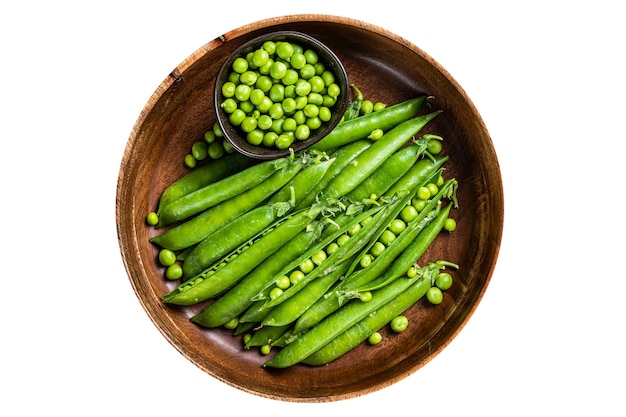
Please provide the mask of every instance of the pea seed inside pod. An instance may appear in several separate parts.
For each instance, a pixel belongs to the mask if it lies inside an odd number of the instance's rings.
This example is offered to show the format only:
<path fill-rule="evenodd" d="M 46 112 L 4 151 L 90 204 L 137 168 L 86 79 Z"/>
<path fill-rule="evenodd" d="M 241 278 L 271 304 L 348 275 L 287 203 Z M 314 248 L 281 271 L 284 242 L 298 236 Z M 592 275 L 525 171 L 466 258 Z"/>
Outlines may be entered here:
<path fill-rule="evenodd" d="M 249 144 L 281 149 L 289 148 L 294 142 L 308 139 L 321 127 L 323 121 L 328 121 L 341 90 L 332 73 L 319 59 L 317 52 L 296 42 L 285 40 L 272 40 L 265 42 L 254 50 L 236 58 L 231 65 L 228 80 L 222 87 L 224 98 L 220 105 L 229 115 L 230 122 L 244 133 Z M 272 140 L 266 135 L 270 132 L 277 137 Z M 268 118 L 276 122 L 269 123 Z M 259 122 L 263 116 L 263 124 Z"/>

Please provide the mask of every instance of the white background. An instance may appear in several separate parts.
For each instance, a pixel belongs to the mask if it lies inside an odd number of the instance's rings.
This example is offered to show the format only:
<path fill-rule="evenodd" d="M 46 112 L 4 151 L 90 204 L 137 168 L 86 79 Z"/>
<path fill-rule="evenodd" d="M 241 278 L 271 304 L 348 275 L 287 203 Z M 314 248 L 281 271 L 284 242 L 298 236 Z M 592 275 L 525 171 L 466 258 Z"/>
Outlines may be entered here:
<path fill-rule="evenodd" d="M 379 2 L 322 0 L 312 2 L 182 1 L 12 2 L 0 12 L 0 111 L 2 202 L 0 206 L 2 257 L 0 400 L 3 415 L 111 415 L 180 416 L 224 414 L 234 415 L 313 416 L 346 413 L 373 416 L 406 409 L 416 415 L 461 416 L 625 415 L 624 268 L 624 124 L 626 85 L 624 14 L 613 1 L 526 1 L 522 2 L 446 1 Z M 467 325 L 446 349 L 422 369 L 390 387 L 357 399 L 321 404 L 294 404 L 266 399 L 234 389 L 199 370 L 170 345 L 147 317 L 133 292 L 121 260 L 115 228 L 115 192 L 122 155 L 133 126 L 149 97 L 175 66 L 201 46 L 225 32 L 260 19 L 294 13 L 324 13 L 355 18 L 383 27 L 419 46 L 451 73 L 471 97 L 490 131 L 501 166 L 506 201 L 504 233 L 498 263 L 485 297 Z"/>

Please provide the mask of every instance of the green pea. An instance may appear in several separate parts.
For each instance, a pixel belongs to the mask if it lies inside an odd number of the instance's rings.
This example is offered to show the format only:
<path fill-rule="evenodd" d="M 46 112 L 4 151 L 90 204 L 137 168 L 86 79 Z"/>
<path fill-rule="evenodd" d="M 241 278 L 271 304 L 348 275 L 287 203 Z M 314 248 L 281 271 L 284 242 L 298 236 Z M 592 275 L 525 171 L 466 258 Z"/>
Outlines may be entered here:
<path fill-rule="evenodd" d="M 366 99 L 361 103 L 360 114 L 363 115 L 373 112 L 373 109 L 374 105 L 372 101 Z"/>
<path fill-rule="evenodd" d="M 155 213 L 157 212 L 151 212 L 147 215 L 146 219 L 146 223 L 151 226 L 153 226 L 157 224 L 158 222 L 158 215 Z"/>
<path fill-rule="evenodd" d="M 371 345 L 375 345 L 379 344 L 382 340 L 382 335 L 378 332 L 373 332 L 368 338 L 368 343 Z"/>
<path fill-rule="evenodd" d="M 196 167 L 197 162 L 193 155 L 189 154 L 185 156 L 184 161 L 184 162 L 187 167 L 192 169 Z"/>
<path fill-rule="evenodd" d="M 247 133 L 252 132 L 257 126 L 257 121 L 258 120 L 253 117 L 247 116 L 242 122 L 240 126 L 243 131 Z"/>
<path fill-rule="evenodd" d="M 274 41 L 268 40 L 263 43 L 262 48 L 270 55 L 274 55 L 276 50 L 276 44 Z"/>
<path fill-rule="evenodd" d="M 239 319 L 235 317 L 230 320 L 223 325 L 225 329 L 234 329 L 238 326 L 239 322 Z"/>
<path fill-rule="evenodd" d="M 359 263 L 362 268 L 366 268 L 367 267 L 371 264 L 373 260 L 373 256 L 370 254 L 364 254 L 361 258 Z"/>
<path fill-rule="evenodd" d="M 258 77 L 256 72 L 248 70 L 249 71 L 246 71 L 240 75 L 240 83 L 244 84 L 248 86 L 253 86 L 256 82 Z"/>
<path fill-rule="evenodd" d="M 407 223 L 411 221 L 417 217 L 419 213 L 417 209 L 412 205 L 407 205 L 401 210 L 400 215 L 401 219 L 403 220 Z"/>
<path fill-rule="evenodd" d="M 406 227 L 406 223 L 401 219 L 397 218 L 393 220 L 392 221 L 389 226 L 389 230 L 396 235 L 400 234 Z"/>
<path fill-rule="evenodd" d="M 293 98 L 295 99 L 297 95 L 296 96 L 295 89 L 295 85 L 291 84 L 289 85 L 285 85 L 285 98 Z M 284 78 L 283 80 L 283 84 L 287 84 L 284 82 Z"/>
<path fill-rule="evenodd" d="M 279 288 L 284 290 L 288 288 L 291 284 L 291 283 L 288 276 L 284 275 L 282 276 L 276 280 L 275 285 Z"/>
<path fill-rule="evenodd" d="M 311 258 L 307 258 L 299 264 L 299 268 L 302 273 L 306 274 L 310 272 L 315 268 L 315 264 Z"/>
<path fill-rule="evenodd" d="M 232 67 L 235 72 L 239 74 L 241 74 L 248 70 L 249 63 L 246 59 L 242 57 L 237 57 L 233 62 Z"/>
<path fill-rule="evenodd" d="M 276 132 L 271 131 L 267 132 L 266 132 L 263 138 L 263 145 L 269 147 L 273 147 L 275 144 L 277 137 L 278 139 L 278 135 Z"/>
<path fill-rule="evenodd" d="M 271 78 L 265 75 L 262 75 L 257 78 L 256 84 L 255 82 L 255 87 L 260 90 L 264 93 L 267 93 L 270 89 L 272 87 L 273 83 L 271 80 Z"/>
<path fill-rule="evenodd" d="M 271 128 L 272 124 L 272 120 L 270 116 L 266 114 L 265 114 L 258 116 L 257 123 L 257 127 L 262 130 L 266 131 Z"/>
<path fill-rule="evenodd" d="M 275 299 L 281 295 L 282 295 L 283 291 L 281 288 L 275 287 L 270 291 L 270 292 L 269 296 L 271 300 Z"/>
<path fill-rule="evenodd" d="M 296 127 L 295 132 L 295 138 L 299 140 L 305 140 L 309 138 L 310 136 L 310 127 L 305 124 L 301 124 Z"/>
<path fill-rule="evenodd" d="M 299 75 L 297 71 L 293 69 L 289 68 L 290 69 L 287 69 L 284 75 L 281 80 L 283 84 L 287 86 L 294 85 L 297 81 L 299 79 Z"/>
<path fill-rule="evenodd" d="M 265 113 L 269 112 L 269 111 L 274 103 L 273 102 L 268 96 L 264 96 L 260 103 L 257 106 L 257 108 L 260 112 Z"/>
<path fill-rule="evenodd" d="M 170 280 L 176 280 L 181 278 L 183 274 L 183 270 L 181 266 L 181 265 L 175 263 L 167 267 L 165 273 L 166 278 Z"/>
<path fill-rule="evenodd" d="M 294 139 L 291 135 L 285 134 L 280 134 L 276 140 L 275 142 L 275 146 L 279 149 L 287 149 L 293 143 Z"/>
<path fill-rule="evenodd" d="M 311 91 L 314 92 L 318 93 L 324 90 L 325 86 L 323 79 L 318 75 L 315 75 L 309 79 L 309 83 L 311 84 Z"/>
<path fill-rule="evenodd" d="M 288 67 L 287 66 L 284 62 L 279 61 L 275 61 L 271 66 L 270 68 L 269 75 L 273 78 L 277 80 L 281 79 L 286 75 Z"/>
<path fill-rule="evenodd" d="M 257 67 L 261 67 L 262 66 L 268 61 L 269 57 L 269 54 L 266 49 L 260 48 L 256 50 L 255 50 L 252 57 L 252 61 Z"/>
<path fill-rule="evenodd" d="M 395 332 L 396 333 L 400 333 L 406 330 L 408 326 L 408 318 L 405 316 L 401 315 L 396 317 L 391 320 L 390 325 L 391 330 Z"/>
<path fill-rule="evenodd" d="M 382 138 L 384 134 L 383 130 L 379 128 L 377 128 L 372 131 L 368 137 L 370 139 L 376 141 L 374 140 L 378 140 Z"/>
<path fill-rule="evenodd" d="M 386 247 L 382 242 L 378 241 L 371 246 L 370 252 L 373 256 L 377 257 L 381 255 L 386 249 Z"/>
<path fill-rule="evenodd" d="M 323 79 L 325 86 L 327 86 L 327 87 L 335 83 L 335 78 L 334 74 L 330 71 L 329 70 L 325 70 L 321 75 L 322 80 Z"/>
<path fill-rule="evenodd" d="M 427 200 L 431 197 L 431 193 L 429 188 L 425 186 L 421 186 L 417 191 L 417 197 L 422 200 Z"/>
<path fill-rule="evenodd" d="M 250 86 L 245 84 L 240 84 L 236 86 L 234 98 L 235 97 L 239 102 L 247 101 L 249 98 L 252 90 Z"/>
<path fill-rule="evenodd" d="M 213 142 L 215 143 L 210 144 L 208 148 L 208 154 L 210 158 L 215 160 L 221 158 L 224 154 L 226 145 L 231 145 L 227 142 L 222 143 L 218 142 Z"/>
<path fill-rule="evenodd" d="M 303 79 L 307 80 L 314 76 L 315 74 L 315 67 L 307 62 L 300 70 L 300 75 Z"/>
<path fill-rule="evenodd" d="M 306 117 L 309 118 L 313 118 L 318 116 L 319 114 L 319 107 L 316 105 L 312 104 L 308 104 L 304 107 L 303 111 Z"/>
<path fill-rule="evenodd" d="M 311 258 L 312 262 L 316 265 L 318 266 L 322 264 L 327 258 L 327 253 L 323 250 L 319 250 L 313 254 Z"/>
<path fill-rule="evenodd" d="M 321 127 L 322 123 L 321 119 L 317 116 L 315 117 L 313 117 L 307 118 L 306 125 L 313 131 Z"/>
<path fill-rule="evenodd" d="M 294 285 L 301 281 L 304 277 L 305 274 L 300 270 L 298 269 L 296 270 L 295 270 L 289 275 L 289 279 L 292 285 Z"/>
<path fill-rule="evenodd" d="M 292 118 L 288 117 L 284 119 L 283 126 L 283 130 L 287 132 L 291 132 L 295 131 L 298 126 L 297 122 Z"/>
<path fill-rule="evenodd" d="M 379 241 L 382 243 L 386 246 L 387 246 L 396 239 L 396 236 L 391 230 L 387 229 L 380 235 Z"/>
<path fill-rule="evenodd" d="M 332 255 L 338 248 L 339 250 L 339 245 L 335 242 L 331 242 L 326 248 L 326 252 L 328 256 Z"/>
<path fill-rule="evenodd" d="M 245 112 L 241 109 L 235 109 L 229 116 L 229 120 L 232 125 L 236 126 L 240 126 L 241 124 L 245 119 L 247 117 Z"/>
<path fill-rule="evenodd" d="M 307 63 L 313 65 L 317 64 L 319 59 L 317 52 L 311 49 L 307 49 L 304 53 L 305 58 Z"/>
<path fill-rule="evenodd" d="M 203 138 L 206 143 L 210 145 L 210 144 L 214 142 L 216 138 L 215 133 L 211 130 L 209 130 L 204 133 Z"/>
<path fill-rule="evenodd" d="M 385 108 L 386 108 L 386 104 L 381 102 L 378 102 L 374 104 L 373 112 L 374 110 L 374 112 L 382 110 Z"/>
<path fill-rule="evenodd" d="M 429 183 L 425 186 L 429 189 L 431 196 L 434 195 L 436 195 L 439 189 L 438 188 L 436 184 L 432 183 Z"/>
<path fill-rule="evenodd" d="M 324 103 L 323 95 L 318 93 L 319 92 L 311 92 L 307 97 L 307 104 L 311 104 L 319 106 L 323 105 Z"/>
<path fill-rule="evenodd" d="M 423 199 L 417 199 L 412 202 L 413 207 L 418 211 L 421 212 L 425 207 L 427 203 L 427 201 Z"/>
<path fill-rule="evenodd" d="M 274 103 L 270 108 L 268 114 L 274 119 L 279 119 L 283 117 L 284 115 L 284 110 L 281 104 L 279 103 Z"/>
<path fill-rule="evenodd" d="M 222 86 L 222 95 L 226 98 L 233 97 L 235 93 L 236 86 L 234 82 L 228 81 L 229 82 L 225 82 Z"/>
<path fill-rule="evenodd" d="M 359 300 L 363 302 L 368 302 L 372 300 L 373 296 L 371 292 L 370 291 L 366 291 L 359 294 Z"/>
<path fill-rule="evenodd" d="M 327 86 L 327 94 L 332 97 L 336 98 L 340 95 L 341 91 L 341 89 L 338 84 L 334 83 L 331 84 Z"/>
<path fill-rule="evenodd" d="M 443 294 L 441 289 L 435 286 L 430 288 L 429 288 L 426 294 L 426 298 L 430 303 L 435 305 L 440 304 L 443 300 Z"/>
<path fill-rule="evenodd" d="M 289 60 L 293 54 L 294 53 L 294 49 L 293 45 L 289 42 L 285 41 L 278 43 L 276 47 L 276 55 L 285 60 Z"/>
<path fill-rule="evenodd" d="M 258 145 L 262 144 L 264 136 L 264 132 L 260 129 L 255 129 L 247 133 L 246 138 L 247 142 L 253 145 Z"/>
<path fill-rule="evenodd" d="M 290 114 L 294 113 L 296 110 L 296 100 L 293 98 L 286 97 L 282 102 L 282 107 L 285 113 Z"/>
<path fill-rule="evenodd" d="M 207 155 L 208 148 L 207 144 L 203 141 L 196 141 L 192 146 L 191 152 L 194 157 L 197 161 L 201 161 L 205 159 L 206 159 Z"/>
<path fill-rule="evenodd" d="M 440 289 L 443 291 L 447 290 L 452 286 L 453 280 L 452 276 L 448 273 L 439 273 L 435 280 L 435 285 Z"/>
<path fill-rule="evenodd" d="M 295 86 L 295 91 L 298 96 L 304 97 L 309 95 L 311 91 L 311 84 L 306 80 L 301 78 L 296 81 Z"/>
<path fill-rule="evenodd" d="M 332 114 L 331 110 L 327 107 L 320 107 L 319 110 L 319 117 L 323 122 L 327 122 L 332 119 Z"/>
<path fill-rule="evenodd" d="M 260 350 L 261 354 L 266 355 L 268 355 L 270 352 L 271 354 L 271 345 L 269 344 L 265 344 L 260 347 Z"/>
<path fill-rule="evenodd" d="M 444 224 L 444 230 L 451 232 L 455 230 L 457 225 L 455 220 L 451 218 L 447 218 Z"/>
<path fill-rule="evenodd" d="M 291 57 L 290 59 L 290 63 L 292 67 L 298 70 L 300 69 L 307 63 L 305 55 L 301 52 L 294 52 Z"/>
<path fill-rule="evenodd" d="M 220 107 L 228 114 L 230 114 L 235 111 L 238 107 L 237 101 L 231 97 L 226 99 L 221 103 Z"/>
<path fill-rule="evenodd" d="M 285 97 L 284 90 L 284 86 L 280 84 L 273 84 L 269 91 L 269 98 L 275 103 L 279 103 L 283 101 Z"/>

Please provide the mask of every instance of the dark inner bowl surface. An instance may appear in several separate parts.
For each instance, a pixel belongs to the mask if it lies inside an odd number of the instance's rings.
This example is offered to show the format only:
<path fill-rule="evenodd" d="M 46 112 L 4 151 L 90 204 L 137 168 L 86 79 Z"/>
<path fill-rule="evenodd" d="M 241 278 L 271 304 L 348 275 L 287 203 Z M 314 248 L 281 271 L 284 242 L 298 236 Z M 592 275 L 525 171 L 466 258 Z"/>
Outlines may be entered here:
<path fill-rule="evenodd" d="M 239 28 L 206 44 L 175 69 L 151 97 L 132 132 L 121 166 L 116 205 L 117 225 L 122 257 L 135 292 L 147 313 L 168 341 L 194 364 L 216 378 L 241 390 L 265 397 L 289 401 L 310 402 L 332 401 L 357 396 L 386 387 L 416 371 L 446 347 L 469 319 L 484 293 L 494 268 L 499 249 L 503 220 L 503 194 L 499 167 L 490 137 L 478 113 L 464 92 L 443 69 L 419 48 L 383 29 L 350 19 L 323 15 L 298 15 L 269 19 Z M 254 349 L 243 351 L 241 340 L 224 329 L 202 330 L 188 321 L 190 317 L 200 311 L 203 305 L 192 308 L 167 307 L 159 299 L 176 284 L 166 281 L 156 259 L 158 249 L 147 241 L 156 232 L 145 224 L 145 215 L 156 208 L 160 195 L 166 186 L 188 172 L 182 162 L 190 147 L 215 121 L 213 93 L 214 81 L 223 60 L 239 45 L 259 35 L 278 30 L 294 30 L 306 33 L 327 44 L 341 59 L 352 82 L 358 86 L 367 98 L 392 104 L 423 94 L 431 95 L 432 108 L 444 111 L 423 130 L 444 136 L 444 153 L 450 155 L 445 174 L 446 178 L 455 177 L 459 183 L 458 197 L 460 207 L 451 213 L 459 225 L 454 233 L 441 235 L 420 261 L 444 259 L 460 264 L 460 269 L 452 272 L 455 282 L 440 305 L 434 306 L 420 301 L 406 313 L 412 325 L 403 334 L 392 335 L 383 331 L 384 341 L 376 346 L 362 345 L 340 359 L 321 367 L 299 366 L 281 370 L 262 369 L 261 365 L 267 358 Z"/>

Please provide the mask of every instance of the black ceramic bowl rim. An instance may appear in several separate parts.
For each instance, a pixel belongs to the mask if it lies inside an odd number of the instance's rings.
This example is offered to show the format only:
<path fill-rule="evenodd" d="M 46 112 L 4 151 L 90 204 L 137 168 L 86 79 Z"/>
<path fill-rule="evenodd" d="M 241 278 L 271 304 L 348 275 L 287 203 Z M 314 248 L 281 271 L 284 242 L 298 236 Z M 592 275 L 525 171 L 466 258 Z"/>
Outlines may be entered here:
<path fill-rule="evenodd" d="M 310 35 L 295 31 L 277 31 L 257 37 L 246 42 L 233 51 L 225 61 L 217 75 L 214 91 L 214 102 L 217 122 L 224 135 L 224 139 L 228 141 L 235 150 L 249 157 L 266 160 L 280 158 L 305 149 L 323 139 L 340 121 L 347 108 L 350 99 L 348 75 L 340 60 L 330 48 Z M 231 65 L 234 59 L 258 48 L 267 40 L 278 40 L 284 39 L 299 43 L 304 47 L 310 47 L 318 53 L 319 60 L 335 75 L 335 81 L 339 86 L 341 91 L 334 106 L 331 108 L 332 116 L 330 120 L 324 123 L 305 140 L 295 140 L 291 147 L 287 149 L 272 148 L 261 145 L 253 145 L 248 142 L 244 133 L 230 123 L 228 115 L 220 106 L 224 99 L 221 89 L 231 70 Z"/>

